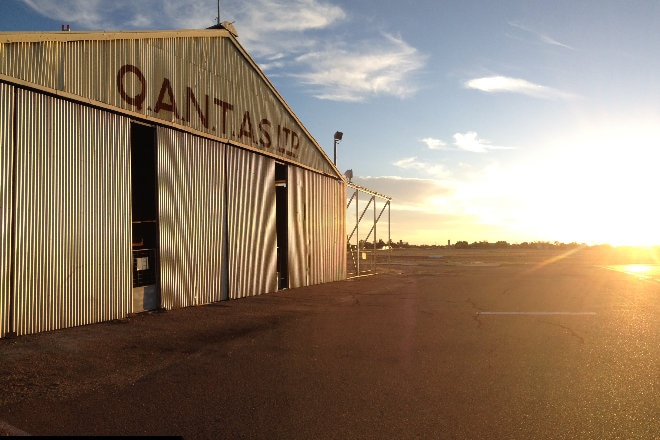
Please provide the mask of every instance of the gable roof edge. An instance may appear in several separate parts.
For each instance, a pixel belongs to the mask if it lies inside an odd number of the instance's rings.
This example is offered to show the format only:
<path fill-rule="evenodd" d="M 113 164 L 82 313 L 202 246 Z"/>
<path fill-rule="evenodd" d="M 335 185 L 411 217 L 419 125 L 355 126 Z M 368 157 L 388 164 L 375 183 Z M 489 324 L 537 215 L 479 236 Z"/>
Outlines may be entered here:
<path fill-rule="evenodd" d="M 337 177 L 346 183 L 346 180 L 344 176 L 328 156 L 313 135 L 309 132 L 305 126 L 300 120 L 296 114 L 284 99 L 265 74 L 254 60 L 237 40 L 230 32 L 226 31 L 229 39 L 250 64 L 252 68 L 256 71 L 264 82 L 278 99 L 284 108 L 288 111 L 291 116 L 299 125 L 299 127 L 303 129 L 305 133 L 312 142 L 314 146 L 336 173 Z"/>

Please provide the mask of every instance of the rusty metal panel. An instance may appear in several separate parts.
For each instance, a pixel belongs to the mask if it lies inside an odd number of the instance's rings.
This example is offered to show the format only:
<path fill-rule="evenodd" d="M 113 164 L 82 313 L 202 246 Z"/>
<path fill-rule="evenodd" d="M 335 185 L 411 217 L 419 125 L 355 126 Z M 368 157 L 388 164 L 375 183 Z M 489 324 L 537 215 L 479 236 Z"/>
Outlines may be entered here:
<path fill-rule="evenodd" d="M 224 207 L 224 162 L 225 146 L 220 143 L 160 126 L 158 130 L 158 162 L 161 295 L 162 306 L 169 309 L 207 303 L 220 300 L 226 295 L 226 258 L 223 251 L 225 246 Z"/>
<path fill-rule="evenodd" d="M 14 102 L 13 96 L 14 88 L 4 83 L 0 83 L 0 338 L 5 336 L 10 331 L 9 324 L 9 311 L 11 290 L 11 240 L 12 209 L 13 146 L 13 130 L 12 121 Z"/>
<path fill-rule="evenodd" d="M 342 182 L 310 171 L 294 167 L 289 167 L 288 185 L 289 203 L 289 279 L 290 287 L 298 287 L 346 279 L 345 237 L 345 209 L 344 205 L 345 195 L 345 187 Z"/>
<path fill-rule="evenodd" d="M 322 149 L 254 62 L 236 40 L 223 30 L 197 31 L 130 33 L 99 33 L 43 34 L 41 41 L 28 38 L 21 34 L 4 34 L 0 47 L 0 74 L 19 79 L 47 88 L 70 94 L 202 132 L 208 135 L 249 147 L 337 177 L 338 173 Z"/>
<path fill-rule="evenodd" d="M 125 317 L 130 310 L 131 272 L 131 233 L 129 120 L 120 116 L 41 94 L 19 89 L 17 97 L 18 117 L 16 164 L 15 258 L 16 333 L 25 334 L 110 320 Z"/>
<path fill-rule="evenodd" d="M 238 298 L 277 291 L 277 259 L 275 181 L 275 161 L 271 158 L 233 147 L 228 147 L 227 156 L 227 199 L 229 278 L 229 297 Z"/>

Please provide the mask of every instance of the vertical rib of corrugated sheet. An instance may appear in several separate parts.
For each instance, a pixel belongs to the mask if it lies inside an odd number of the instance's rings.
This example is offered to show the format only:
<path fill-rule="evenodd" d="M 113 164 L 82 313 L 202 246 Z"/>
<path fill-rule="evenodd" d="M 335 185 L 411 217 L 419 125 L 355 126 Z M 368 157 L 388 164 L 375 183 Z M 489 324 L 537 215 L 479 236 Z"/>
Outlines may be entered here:
<path fill-rule="evenodd" d="M 298 287 L 345 279 L 346 274 L 344 209 L 345 189 L 342 183 L 336 180 L 310 171 L 295 167 L 289 167 L 288 185 L 289 203 L 289 277 L 290 287 Z"/>
<path fill-rule="evenodd" d="M 288 199 L 288 257 L 289 279 L 289 287 L 294 288 L 309 285 L 309 262 L 308 262 L 310 250 L 309 237 L 309 223 L 307 219 L 307 201 L 308 175 L 303 169 L 296 167 L 288 166 L 288 175 L 287 191 Z"/>
<path fill-rule="evenodd" d="M 336 254 L 336 259 L 339 263 L 336 269 L 336 274 L 337 280 L 344 280 L 347 276 L 347 241 L 346 218 L 346 194 L 347 188 L 343 181 L 334 181 L 335 193 L 335 224 L 334 233 L 339 235 L 337 241 L 338 245 L 334 251 Z"/>
<path fill-rule="evenodd" d="M 332 237 L 333 249 L 328 249 L 328 253 L 333 257 L 334 265 L 329 270 L 333 281 L 343 280 L 346 279 L 346 227 L 345 223 L 346 215 L 346 187 L 343 181 L 340 181 L 329 178 L 324 178 L 328 193 L 333 195 L 331 203 L 333 208 L 332 220 L 332 224 L 328 226 L 328 230 Z"/>
<path fill-rule="evenodd" d="M 168 309 L 196 305 L 195 294 L 196 290 L 195 275 L 197 259 L 195 252 L 195 215 L 196 193 L 194 184 L 196 155 L 195 138 L 188 134 L 165 128 L 158 127 L 158 192 L 159 214 L 161 306 Z"/>
<path fill-rule="evenodd" d="M 16 330 L 19 335 L 110 320 L 124 317 L 130 311 L 131 267 L 131 253 L 129 139 L 129 123 L 126 118 L 59 99 L 21 90 L 18 96 L 18 122 L 16 163 L 15 272 Z"/>
<path fill-rule="evenodd" d="M 309 175 L 310 184 L 308 188 L 307 201 L 309 211 L 310 251 L 310 284 L 317 284 L 345 279 L 345 258 L 343 250 L 345 246 L 345 234 L 342 224 L 342 219 L 345 209 L 342 202 L 345 197 L 343 192 L 344 186 L 336 180 L 322 175 L 306 171 Z"/>
<path fill-rule="evenodd" d="M 0 71 L 4 72 L 8 75 L 29 82 L 55 88 L 57 84 L 57 75 L 59 71 L 58 66 L 60 62 L 60 51 L 61 43 L 49 41 L 44 41 L 39 43 L 17 42 L 9 44 L 0 45 Z"/>
<path fill-rule="evenodd" d="M 275 163 L 273 159 L 233 147 L 227 147 L 227 202 L 229 261 L 229 294 L 232 299 L 277 291 L 276 213 L 275 198 Z"/>
<path fill-rule="evenodd" d="M 5 336 L 9 331 L 9 317 L 11 270 L 11 238 L 12 208 L 13 142 L 13 132 L 12 119 L 14 103 L 13 96 L 13 87 L 0 82 L 0 338 Z"/>
<path fill-rule="evenodd" d="M 160 227 L 161 292 L 162 306 L 169 309 L 213 302 L 222 299 L 224 264 L 223 252 L 224 228 L 224 144 L 167 128 L 159 127 L 158 135 L 159 229 Z"/>
<path fill-rule="evenodd" d="M 225 178 L 224 174 L 225 146 L 218 142 L 200 138 L 199 149 L 197 178 L 198 190 L 197 195 L 198 231 L 196 243 L 199 250 L 197 254 L 200 258 L 197 263 L 198 283 L 198 302 L 202 304 L 221 300 L 223 296 L 223 289 L 226 289 L 227 281 L 223 279 L 227 273 L 223 247 L 225 243 L 225 203 L 224 190 Z"/>

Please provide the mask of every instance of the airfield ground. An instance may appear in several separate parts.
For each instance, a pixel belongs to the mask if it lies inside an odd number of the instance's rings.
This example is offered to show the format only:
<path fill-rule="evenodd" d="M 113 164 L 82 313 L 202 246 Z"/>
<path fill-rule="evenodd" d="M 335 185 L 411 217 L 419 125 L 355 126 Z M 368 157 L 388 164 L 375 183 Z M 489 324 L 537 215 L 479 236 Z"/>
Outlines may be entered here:
<path fill-rule="evenodd" d="M 173 435 L 188 438 L 246 438 L 327 439 L 368 438 L 647 439 L 660 438 L 660 284 L 655 275 L 657 260 L 650 252 L 587 248 L 572 252 L 534 249 L 469 250 L 393 250 L 386 260 L 380 256 L 376 275 L 191 308 L 131 316 L 125 320 L 0 340 L 0 422 L 0 432 L 18 430 L 37 435 Z M 622 264 L 647 264 L 650 270 L 623 271 Z"/>

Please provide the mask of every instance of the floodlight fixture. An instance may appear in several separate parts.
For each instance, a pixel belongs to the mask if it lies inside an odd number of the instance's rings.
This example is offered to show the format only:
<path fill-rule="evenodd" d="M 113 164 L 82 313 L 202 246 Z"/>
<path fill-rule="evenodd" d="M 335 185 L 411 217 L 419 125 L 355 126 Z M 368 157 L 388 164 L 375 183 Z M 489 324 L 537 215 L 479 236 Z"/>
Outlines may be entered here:
<path fill-rule="evenodd" d="M 343 136 L 343 133 L 339 131 L 336 131 L 334 135 L 334 149 L 333 162 L 336 167 L 336 156 L 337 146 L 338 142 L 342 140 Z"/>

